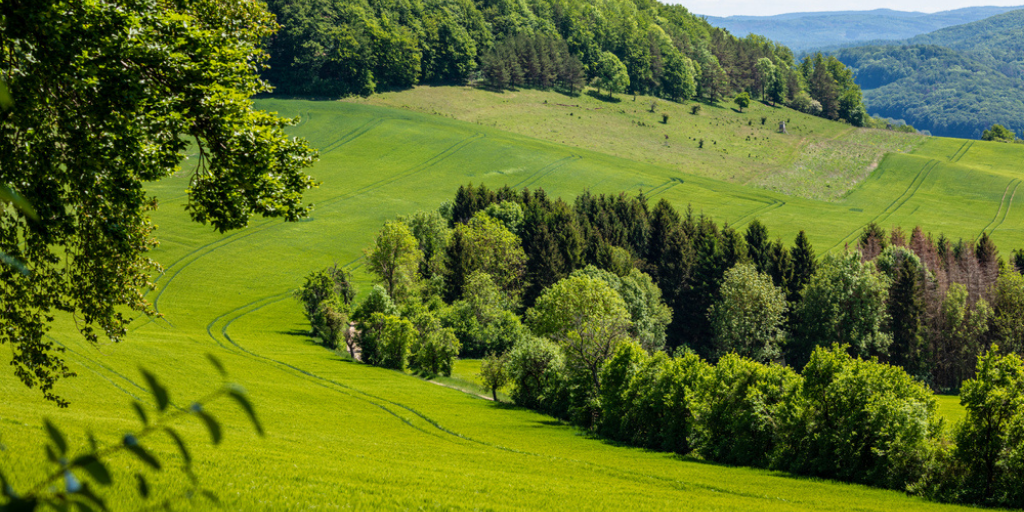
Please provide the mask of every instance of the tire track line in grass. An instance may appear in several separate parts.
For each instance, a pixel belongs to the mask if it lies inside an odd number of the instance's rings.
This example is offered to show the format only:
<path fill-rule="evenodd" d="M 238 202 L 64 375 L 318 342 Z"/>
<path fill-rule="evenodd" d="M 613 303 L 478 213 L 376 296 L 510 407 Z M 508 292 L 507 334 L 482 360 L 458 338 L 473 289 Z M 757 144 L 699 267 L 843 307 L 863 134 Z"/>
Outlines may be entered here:
<path fill-rule="evenodd" d="M 110 384 L 139 402 L 145 402 L 145 400 L 130 391 L 116 382 L 99 370 L 93 367 L 93 365 L 97 366 L 117 376 L 143 391 L 148 391 L 135 382 L 109 367 L 99 362 L 87 357 L 78 351 L 71 348 L 49 335 L 45 335 L 52 341 L 60 346 L 66 351 L 76 356 L 80 364 Z"/>
<path fill-rule="evenodd" d="M 1007 190 L 1004 190 L 1004 193 L 995 217 L 993 219 L 982 231 L 979 236 L 987 231 L 991 233 L 997 230 L 1005 221 L 1008 216 L 1015 195 L 1021 183 L 1021 180 L 1016 179 L 1010 181 L 1007 185 Z M 1016 182 L 1008 200 L 1006 196 L 1010 185 L 1015 183 Z M 1006 206 L 1005 210 L 1002 208 L 1005 201 Z M 1000 211 L 1002 215 L 1000 219 Z"/>
<path fill-rule="evenodd" d="M 997 211 L 992 219 L 982 228 L 981 233 L 985 232 L 994 224 L 998 221 L 1003 208 L 1003 204 L 1006 202 L 1007 196 L 1010 190 L 1010 186 L 1013 185 L 1016 179 L 1011 179 L 1007 184 L 1001 197 L 1000 202 L 997 207 Z"/>
<path fill-rule="evenodd" d="M 344 146 L 361 137 L 381 124 L 387 119 L 383 118 L 374 118 L 347 133 L 340 138 L 319 151 L 320 155 L 324 155 L 330 153 Z"/>
<path fill-rule="evenodd" d="M 565 166 L 576 162 L 583 159 L 577 155 L 572 155 L 571 160 L 563 162 L 557 165 L 551 167 L 542 173 L 538 175 L 527 183 L 523 185 L 523 188 L 529 187 L 534 185 L 534 184 L 550 175 L 556 170 L 561 168 Z"/>
<path fill-rule="evenodd" d="M 968 141 L 964 150 L 956 159 L 955 162 L 957 162 L 961 161 L 964 156 L 973 148 L 974 142 L 975 141 Z"/>
<path fill-rule="evenodd" d="M 905 191 L 871 219 L 867 224 L 883 222 L 907 202 L 919 189 L 930 173 L 939 163 L 937 160 L 931 159 L 917 173 Z M 841 245 L 850 241 L 867 223 L 854 229 L 825 252 L 831 252 Z"/>
<path fill-rule="evenodd" d="M 253 227 L 247 232 L 239 231 L 218 240 L 200 246 L 173 263 L 165 270 L 164 274 L 182 262 L 188 260 L 183 266 L 177 269 L 159 290 L 153 302 L 155 312 L 160 313 L 159 302 L 163 294 L 182 271 L 199 259 L 222 247 L 261 232 L 266 229 L 280 224 L 269 218 L 264 222 Z M 322 201 L 318 206 L 326 207 L 341 201 L 374 191 L 426 169 L 436 165 L 478 140 L 485 136 L 477 133 L 453 145 L 426 161 L 389 178 L 382 179 L 351 192 Z M 160 275 L 153 283 L 158 283 L 164 275 Z M 165 319 L 173 327 L 173 323 Z M 139 327 L 148 323 L 139 324 Z"/>
<path fill-rule="evenodd" d="M 761 215 L 785 206 L 786 202 L 781 200 L 771 199 L 766 205 L 758 208 L 737 220 L 730 226 L 734 228 L 739 228 L 757 218 L 757 216 Z"/>
<path fill-rule="evenodd" d="M 372 192 L 389 185 L 397 181 L 405 179 L 417 173 L 437 165 L 477 141 L 486 137 L 481 133 L 477 133 L 456 143 L 423 162 L 399 173 L 367 185 L 348 193 L 320 202 L 321 207 L 329 206 L 341 201 Z"/>
<path fill-rule="evenodd" d="M 258 360 L 324 388 L 378 407 L 399 419 L 408 426 L 427 434 L 458 444 L 457 440 L 465 441 L 482 446 L 516 454 L 542 458 L 594 470 L 602 470 L 607 476 L 632 482 L 642 479 L 649 479 L 665 483 L 671 490 L 689 487 L 713 492 L 763 500 L 782 500 L 780 498 L 741 492 L 707 484 L 680 481 L 675 478 L 633 471 L 589 461 L 524 451 L 472 438 L 445 427 L 437 421 L 413 408 L 401 403 L 369 393 L 352 386 L 316 374 L 291 364 L 259 354 L 244 347 L 234 340 L 227 331 L 234 322 L 265 307 L 281 301 L 289 292 L 260 299 L 233 311 L 238 313 L 221 328 L 221 335 L 243 355 L 253 360 Z M 427 431 L 388 407 L 388 405 L 402 409 L 414 415 L 448 436 L 443 436 Z M 257 303 L 262 303 L 255 307 L 250 307 Z M 221 316 L 226 317 L 230 312 Z"/>
<path fill-rule="evenodd" d="M 360 391 L 354 388 L 320 376 L 293 365 L 254 352 L 242 346 L 227 334 L 227 330 L 233 322 L 249 314 L 254 313 L 267 306 L 281 301 L 291 295 L 291 291 L 263 298 L 222 314 L 207 325 L 207 333 L 223 349 L 251 360 L 275 367 L 284 372 L 324 388 L 376 406 L 400 420 L 407 425 L 425 434 L 452 442 L 456 442 L 449 437 L 440 435 L 415 424 L 408 418 L 380 403 L 374 402 L 376 400 L 397 405 L 407 410 L 436 427 L 438 426 L 422 415 L 407 407 Z M 220 334 L 230 343 L 232 347 L 225 345 L 213 332 L 214 325 L 229 315 L 237 313 L 234 317 L 227 321 L 220 330 Z M 357 396 L 361 394 L 366 396 Z"/>
<path fill-rule="evenodd" d="M 684 179 L 672 177 L 665 183 L 648 192 L 645 198 L 650 199 L 663 194 L 667 192 L 677 186 L 684 183 Z M 655 193 L 654 190 L 658 190 Z"/>
<path fill-rule="evenodd" d="M 949 162 L 954 163 L 958 160 L 956 160 L 957 155 L 961 152 L 968 143 L 970 141 L 964 141 L 964 142 L 953 154 L 946 158 Z"/>
<path fill-rule="evenodd" d="M 554 161 L 542 167 L 517 183 L 511 186 L 514 189 L 522 189 L 527 182 L 532 182 L 536 181 L 537 177 L 546 173 L 553 168 L 563 165 L 568 161 L 581 158 L 574 154 L 573 154 Z"/>

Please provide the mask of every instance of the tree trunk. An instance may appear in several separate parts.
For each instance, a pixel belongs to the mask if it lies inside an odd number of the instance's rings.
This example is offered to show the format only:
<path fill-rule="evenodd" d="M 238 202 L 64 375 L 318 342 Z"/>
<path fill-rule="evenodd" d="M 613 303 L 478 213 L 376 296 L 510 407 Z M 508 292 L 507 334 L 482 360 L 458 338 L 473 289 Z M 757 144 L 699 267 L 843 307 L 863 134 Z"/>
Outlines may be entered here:
<path fill-rule="evenodd" d="M 492 388 L 492 395 L 493 401 L 498 402 L 498 400 L 496 394 L 496 388 Z"/>

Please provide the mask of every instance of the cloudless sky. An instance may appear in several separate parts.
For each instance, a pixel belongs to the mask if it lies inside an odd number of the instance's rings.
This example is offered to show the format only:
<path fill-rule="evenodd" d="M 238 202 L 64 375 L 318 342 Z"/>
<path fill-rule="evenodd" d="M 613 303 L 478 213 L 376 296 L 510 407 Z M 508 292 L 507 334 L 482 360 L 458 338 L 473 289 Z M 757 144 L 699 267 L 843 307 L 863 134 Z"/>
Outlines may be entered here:
<path fill-rule="evenodd" d="M 1022 0 L 902 0 L 896 2 L 883 0 L 779 0 L 775 1 L 753 0 L 662 0 L 668 3 L 682 4 L 692 13 L 711 16 L 725 16 L 740 15 L 761 16 L 799 12 L 840 11 L 858 11 L 885 8 L 902 11 L 914 11 L 931 13 L 973 6 L 1015 6 L 1024 4 Z"/>

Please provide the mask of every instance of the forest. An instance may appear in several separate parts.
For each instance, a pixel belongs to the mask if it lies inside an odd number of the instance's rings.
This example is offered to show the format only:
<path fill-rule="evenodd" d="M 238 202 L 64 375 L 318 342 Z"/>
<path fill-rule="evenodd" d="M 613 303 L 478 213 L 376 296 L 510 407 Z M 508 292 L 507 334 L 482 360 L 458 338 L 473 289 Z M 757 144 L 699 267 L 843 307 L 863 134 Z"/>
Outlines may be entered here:
<path fill-rule="evenodd" d="M 378 284 L 358 303 L 347 270 L 332 267 L 311 273 L 295 294 L 305 311 L 315 337 L 369 364 L 446 376 L 456 356 L 485 357 L 481 375 L 493 391 L 512 381 L 512 400 L 622 442 L 685 454 L 693 452 L 715 462 L 766 467 L 896 489 L 911 489 L 940 500 L 1020 507 L 1019 478 L 1012 468 L 1024 450 L 1024 437 L 1013 426 L 1024 420 L 1024 403 L 1001 404 L 996 393 L 1019 392 L 1024 384 L 1024 366 L 1018 356 L 1024 349 L 1024 251 L 1016 250 L 1005 260 L 985 233 L 975 242 L 869 225 L 847 251 L 818 258 L 802 231 L 790 247 L 755 220 L 741 231 L 690 211 L 678 212 L 664 199 L 651 208 L 643 196 L 581 194 L 571 204 L 536 191 L 468 185 L 437 210 L 388 221 L 364 254 Z M 968 411 L 968 420 L 949 433 L 937 418 L 932 392 L 960 392 Z"/>
<path fill-rule="evenodd" d="M 334 0 L 273 0 L 268 4 L 282 28 L 266 42 L 270 58 L 263 76 L 280 94 L 327 97 L 363 95 L 422 84 L 462 84 L 480 81 L 495 89 L 526 87 L 563 90 L 573 95 L 589 83 L 606 93 L 650 94 L 672 100 L 701 99 L 716 101 L 734 92 L 746 91 L 768 101 L 794 102 L 800 110 L 862 126 L 866 120 L 860 92 L 847 68 L 833 58 L 824 59 L 826 66 L 815 75 L 818 65 L 800 67 L 790 49 L 753 34 L 740 39 L 710 24 L 681 7 L 648 0 L 599 2 L 584 0 L 536 0 L 531 2 L 448 0 L 428 0 L 343 2 Z M 823 108 L 811 107 L 814 100 Z"/>
<path fill-rule="evenodd" d="M 840 61 L 853 68 L 871 113 L 904 120 L 920 129 L 925 129 L 936 135 L 980 139 L 984 130 L 993 124 L 999 124 L 1019 134 L 1024 134 L 1024 64 L 1022 42 L 1024 38 L 1024 10 L 1017 10 L 972 23 L 947 28 L 898 42 L 882 43 L 839 49 L 833 53 Z"/>

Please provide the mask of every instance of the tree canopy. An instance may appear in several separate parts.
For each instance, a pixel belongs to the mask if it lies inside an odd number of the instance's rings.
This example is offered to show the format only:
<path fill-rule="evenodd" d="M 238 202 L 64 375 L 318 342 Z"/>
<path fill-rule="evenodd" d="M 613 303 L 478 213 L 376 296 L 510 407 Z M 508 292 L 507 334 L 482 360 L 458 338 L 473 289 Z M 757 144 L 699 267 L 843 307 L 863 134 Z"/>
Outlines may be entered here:
<path fill-rule="evenodd" d="M 25 274 L 8 265 L 0 266 L 0 344 L 11 344 L 14 372 L 27 386 L 40 389 L 47 399 L 67 405 L 52 389 L 58 378 L 72 375 L 57 346 L 44 335 L 58 311 L 72 315 L 88 340 L 122 340 L 132 312 L 156 314 L 143 295 L 159 265 L 145 256 L 156 243 L 148 213 L 158 205 L 143 184 L 177 173 L 189 147 L 200 155 L 189 178 L 187 211 L 195 221 L 226 231 L 246 226 L 254 215 L 295 221 L 307 216 L 310 206 L 302 204 L 303 192 L 316 184 L 304 171 L 317 157 L 304 141 L 286 137 L 282 129 L 291 122 L 255 109 L 249 97 L 269 89 L 259 75 L 266 58 L 261 45 L 274 33 L 275 23 L 261 3 L 238 0 L 195 2 L 140 1 L 127 3 L 33 0 L 4 2 L 0 9 L 0 75 L 10 92 L 10 108 L 0 110 L 0 183 L 31 203 L 38 218 L 21 209 L 0 208 L 0 252 L 24 263 Z"/>

